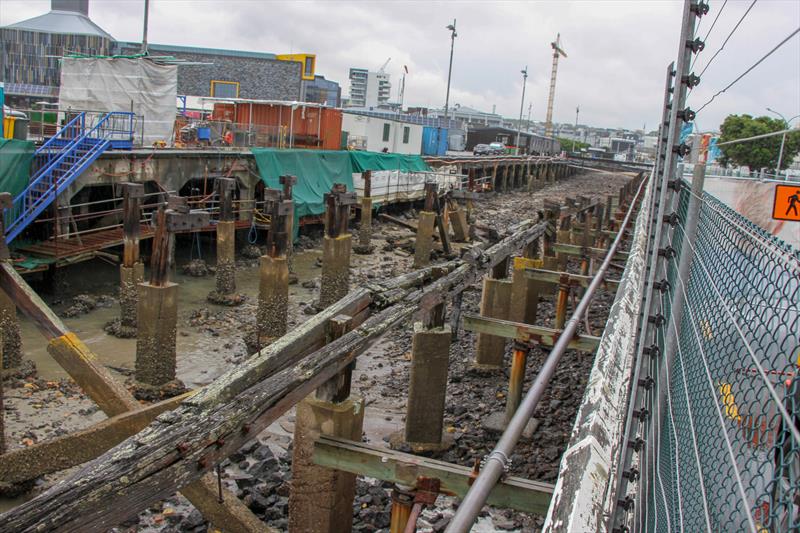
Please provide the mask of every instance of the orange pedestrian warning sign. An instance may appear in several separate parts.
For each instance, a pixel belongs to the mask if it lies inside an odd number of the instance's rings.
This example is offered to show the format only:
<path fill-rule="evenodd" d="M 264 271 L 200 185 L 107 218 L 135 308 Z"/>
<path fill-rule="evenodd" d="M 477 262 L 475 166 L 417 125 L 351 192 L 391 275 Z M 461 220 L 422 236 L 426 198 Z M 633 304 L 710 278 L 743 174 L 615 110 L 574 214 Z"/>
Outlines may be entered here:
<path fill-rule="evenodd" d="M 773 208 L 773 219 L 795 221 L 800 221 L 800 184 L 795 185 L 776 185 L 775 190 L 775 194 Z"/>

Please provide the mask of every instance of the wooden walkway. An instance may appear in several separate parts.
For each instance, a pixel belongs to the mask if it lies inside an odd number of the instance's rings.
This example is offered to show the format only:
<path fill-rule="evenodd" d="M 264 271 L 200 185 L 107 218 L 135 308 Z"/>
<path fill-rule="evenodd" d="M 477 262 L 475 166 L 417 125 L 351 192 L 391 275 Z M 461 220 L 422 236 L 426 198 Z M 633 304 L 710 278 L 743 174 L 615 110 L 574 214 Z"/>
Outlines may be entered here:
<path fill-rule="evenodd" d="M 15 252 L 40 258 L 54 259 L 58 262 L 79 262 L 77 261 L 68 261 L 84 255 L 86 260 L 94 257 L 93 253 L 123 245 L 123 229 L 119 227 L 70 237 L 65 239 L 52 239 L 35 243 L 25 244 L 14 248 Z M 140 241 L 152 238 L 154 234 L 154 227 L 142 224 L 140 228 Z M 236 229 L 245 229 L 251 226 L 249 220 L 236 221 Z M 216 232 L 216 225 L 209 225 L 196 230 L 196 232 Z"/>

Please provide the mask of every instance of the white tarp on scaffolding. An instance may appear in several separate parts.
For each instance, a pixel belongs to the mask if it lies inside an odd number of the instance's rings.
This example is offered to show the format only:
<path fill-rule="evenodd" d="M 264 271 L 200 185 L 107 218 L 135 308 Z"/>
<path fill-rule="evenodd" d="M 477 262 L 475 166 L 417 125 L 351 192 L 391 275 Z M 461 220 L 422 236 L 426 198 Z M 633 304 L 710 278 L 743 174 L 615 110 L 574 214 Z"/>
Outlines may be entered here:
<path fill-rule="evenodd" d="M 135 125 L 136 131 L 134 145 L 151 146 L 159 140 L 172 144 L 174 123 L 176 114 L 177 65 L 159 65 L 148 59 L 102 58 L 63 58 L 61 71 L 60 108 L 81 111 L 95 111 L 106 112 L 115 111 L 134 112 L 136 116 Z"/>

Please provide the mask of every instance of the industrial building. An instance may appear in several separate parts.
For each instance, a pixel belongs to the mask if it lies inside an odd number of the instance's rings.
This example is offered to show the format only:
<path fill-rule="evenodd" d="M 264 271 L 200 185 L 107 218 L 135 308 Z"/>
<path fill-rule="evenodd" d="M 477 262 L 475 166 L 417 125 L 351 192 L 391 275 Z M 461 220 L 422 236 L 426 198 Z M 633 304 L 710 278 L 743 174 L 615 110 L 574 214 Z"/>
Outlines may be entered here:
<path fill-rule="evenodd" d="M 350 85 L 350 89 L 348 106 L 353 107 L 373 109 L 388 103 L 391 91 L 391 87 L 390 76 L 382 69 L 377 72 L 372 72 L 362 68 L 351 68 L 349 72 Z"/>

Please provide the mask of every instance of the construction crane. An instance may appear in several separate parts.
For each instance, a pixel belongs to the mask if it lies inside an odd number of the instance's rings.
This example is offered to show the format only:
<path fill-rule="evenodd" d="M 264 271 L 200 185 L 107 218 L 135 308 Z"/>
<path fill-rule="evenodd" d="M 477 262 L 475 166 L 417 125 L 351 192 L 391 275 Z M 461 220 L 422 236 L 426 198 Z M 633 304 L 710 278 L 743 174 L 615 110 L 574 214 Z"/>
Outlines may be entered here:
<path fill-rule="evenodd" d="M 380 68 L 377 72 L 381 73 L 385 72 L 385 69 L 388 64 L 391 60 L 391 58 L 390 56 Z"/>
<path fill-rule="evenodd" d="M 545 133 L 547 137 L 551 137 L 553 128 L 552 123 L 553 106 L 554 102 L 556 80 L 559 55 L 567 57 L 566 52 L 561 48 L 560 33 L 557 36 L 556 41 L 550 43 L 553 50 L 553 60 L 551 78 L 548 102 L 546 118 Z"/>

